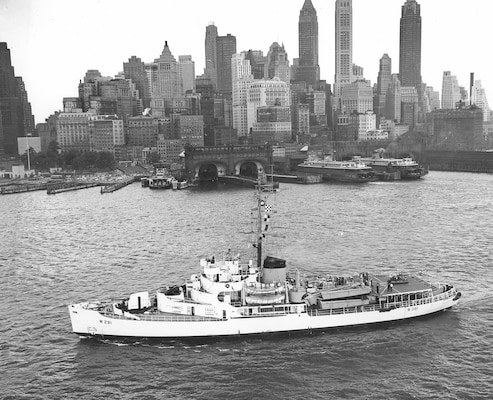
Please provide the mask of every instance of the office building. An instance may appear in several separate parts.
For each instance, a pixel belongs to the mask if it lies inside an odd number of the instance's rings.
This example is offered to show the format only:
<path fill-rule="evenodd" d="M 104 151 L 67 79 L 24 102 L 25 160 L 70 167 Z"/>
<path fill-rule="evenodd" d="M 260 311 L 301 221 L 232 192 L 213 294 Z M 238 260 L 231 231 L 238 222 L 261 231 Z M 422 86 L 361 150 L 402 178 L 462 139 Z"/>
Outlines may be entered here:
<path fill-rule="evenodd" d="M 377 127 L 380 123 L 380 120 L 386 118 L 385 112 L 386 104 L 386 97 L 389 86 L 391 82 L 392 73 L 391 68 L 391 59 L 388 54 L 384 54 L 380 60 L 379 65 L 379 71 L 377 81 L 377 86 L 376 97 L 374 107 L 374 111 L 376 115 L 377 123 Z"/>
<path fill-rule="evenodd" d="M 75 113 L 59 113 L 56 123 L 57 140 L 61 150 L 63 152 L 71 151 L 84 152 L 90 151 L 89 119 L 95 121 L 106 118 L 104 115 L 97 115 L 93 113 L 79 112 Z"/>
<path fill-rule="evenodd" d="M 232 93 L 232 69 L 231 65 L 232 57 L 236 52 L 236 37 L 229 34 L 225 36 L 217 36 L 216 41 L 216 55 L 217 77 L 217 91 L 227 97 L 231 97 Z"/>
<path fill-rule="evenodd" d="M 342 110 L 347 113 L 351 113 L 355 112 L 360 113 L 365 113 L 368 111 L 373 111 L 373 89 L 369 81 L 359 80 L 346 85 L 342 89 L 342 93 L 341 100 Z"/>
<path fill-rule="evenodd" d="M 401 98 L 401 122 L 411 128 L 414 128 L 418 122 L 419 106 L 419 98 L 418 91 L 415 87 L 411 86 L 401 86 L 400 96 Z"/>
<path fill-rule="evenodd" d="M 189 144 L 195 147 L 204 147 L 204 120 L 202 115 L 178 115 L 178 131 L 179 137 L 184 145 Z"/>
<path fill-rule="evenodd" d="M 151 99 L 150 86 L 145 69 L 145 64 L 139 57 L 133 56 L 129 58 L 128 62 L 123 63 L 124 73 L 125 78 L 131 79 L 139 93 L 139 98 L 142 99 L 143 104 L 143 108 L 148 108 L 150 105 L 150 97 Z"/>
<path fill-rule="evenodd" d="M 334 105 L 337 109 L 341 109 L 341 105 L 340 101 L 342 94 L 343 87 L 353 82 L 352 71 L 353 62 L 352 59 L 353 40 L 352 31 L 352 0 L 336 0 L 335 7 L 335 66 L 334 95 L 337 101 Z"/>
<path fill-rule="evenodd" d="M 209 78 L 215 90 L 217 87 L 217 68 L 216 61 L 217 63 L 216 45 L 217 45 L 216 41 L 218 34 L 217 28 L 212 21 L 206 28 L 205 47 L 205 64 L 204 75 Z"/>
<path fill-rule="evenodd" d="M 278 78 L 274 78 L 271 80 L 256 80 L 249 85 L 247 89 L 247 119 L 248 129 L 252 128 L 254 123 L 257 122 L 257 108 L 264 106 L 290 106 L 290 86 Z"/>
<path fill-rule="evenodd" d="M 406 0 L 405 4 L 402 6 L 400 24 L 400 33 L 399 78 L 402 86 L 407 87 L 413 87 L 418 88 L 422 81 L 421 78 L 421 26 L 420 5 L 414 0 Z"/>
<path fill-rule="evenodd" d="M 182 84 L 182 89 L 185 94 L 188 91 L 195 91 L 195 64 L 193 60 L 191 55 L 179 55 L 179 64 L 180 76 Z"/>
<path fill-rule="evenodd" d="M 452 75 L 450 71 L 444 71 L 443 75 L 442 84 L 442 96 L 441 109 L 455 109 L 458 103 L 461 99 L 461 94 L 459 85 L 456 76 Z"/>
<path fill-rule="evenodd" d="M 264 106 L 257 108 L 257 116 L 256 121 L 253 125 L 252 130 L 252 140 L 254 144 L 263 144 L 267 142 L 272 143 L 279 143 L 290 142 L 292 133 L 291 125 L 290 106 Z"/>
<path fill-rule="evenodd" d="M 169 49 L 167 40 L 165 41 L 165 45 L 159 58 L 155 59 L 153 64 L 150 68 L 152 72 L 150 81 L 151 85 L 151 107 L 153 111 L 153 115 L 158 117 L 165 116 L 166 112 L 166 107 L 169 107 L 172 99 L 180 98 L 183 97 L 183 88 L 180 73 L 179 65 Z"/>
<path fill-rule="evenodd" d="M 127 123 L 128 123 L 126 134 L 127 139 L 126 142 L 127 146 L 140 148 L 147 147 L 156 147 L 159 129 L 159 119 L 149 116 L 140 115 L 129 118 Z"/>
<path fill-rule="evenodd" d="M 290 83 L 290 67 L 287 53 L 283 44 L 282 47 L 279 43 L 275 42 L 271 46 L 267 55 L 267 78 L 271 79 L 277 76 L 282 82 Z"/>
<path fill-rule="evenodd" d="M 386 95 L 385 114 L 386 119 L 401 123 L 401 84 L 399 79 L 398 74 L 392 74 L 391 78 Z"/>
<path fill-rule="evenodd" d="M 102 118 L 98 118 L 90 117 L 89 120 L 88 127 L 90 143 L 90 151 L 99 152 L 109 152 L 115 155 L 116 153 L 116 147 L 125 145 L 124 127 L 123 120 L 113 115 L 114 116 L 102 116 Z"/>
<path fill-rule="evenodd" d="M 248 53 L 244 52 L 232 56 L 232 85 L 233 89 L 232 94 L 233 128 L 235 128 L 239 137 L 243 136 L 247 136 L 249 131 L 247 114 L 247 92 L 250 85 L 254 80 L 254 76 L 251 72 L 251 68 L 250 61 L 246 58 Z"/>
<path fill-rule="evenodd" d="M 486 122 L 490 121 L 490 110 L 488 104 L 486 93 L 484 88 L 483 88 L 480 80 L 475 80 L 473 87 L 472 85 L 471 99 L 471 103 L 478 107 L 478 108 L 482 109 L 483 113 L 483 121 Z"/>
<path fill-rule="evenodd" d="M 295 80 L 300 81 L 304 81 L 310 84 L 315 84 L 320 78 L 318 46 L 318 25 L 317 14 L 311 0 L 305 0 L 302 8 L 300 11 L 298 27 L 299 51 L 298 65 L 295 69 Z"/>
<path fill-rule="evenodd" d="M 251 73 L 254 79 L 264 79 L 269 75 L 267 70 L 268 66 L 268 60 L 266 56 L 264 56 L 262 50 L 255 50 L 249 49 L 245 54 L 245 59 L 249 61 L 250 65 Z"/>
<path fill-rule="evenodd" d="M 0 156 L 4 154 L 13 156 L 17 155 L 18 146 L 16 138 L 25 136 L 28 133 L 34 133 L 34 120 L 27 94 L 22 78 L 15 76 L 14 68 L 12 65 L 10 51 L 5 42 L 0 42 Z"/>

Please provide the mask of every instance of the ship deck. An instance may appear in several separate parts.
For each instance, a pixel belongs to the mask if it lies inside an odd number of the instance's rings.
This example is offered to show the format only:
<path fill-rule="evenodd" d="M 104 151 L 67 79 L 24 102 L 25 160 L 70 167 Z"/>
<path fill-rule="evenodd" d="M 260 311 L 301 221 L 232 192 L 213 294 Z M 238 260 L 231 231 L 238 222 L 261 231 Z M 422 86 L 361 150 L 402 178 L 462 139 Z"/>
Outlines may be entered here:
<path fill-rule="evenodd" d="M 372 275 L 371 278 L 374 284 L 377 283 L 380 289 L 379 292 L 380 296 L 395 295 L 427 291 L 431 290 L 434 295 L 442 291 L 439 287 L 435 286 L 416 276 L 402 276 L 402 281 L 394 280 L 391 281 L 392 285 L 391 287 L 389 283 L 389 275 Z"/>

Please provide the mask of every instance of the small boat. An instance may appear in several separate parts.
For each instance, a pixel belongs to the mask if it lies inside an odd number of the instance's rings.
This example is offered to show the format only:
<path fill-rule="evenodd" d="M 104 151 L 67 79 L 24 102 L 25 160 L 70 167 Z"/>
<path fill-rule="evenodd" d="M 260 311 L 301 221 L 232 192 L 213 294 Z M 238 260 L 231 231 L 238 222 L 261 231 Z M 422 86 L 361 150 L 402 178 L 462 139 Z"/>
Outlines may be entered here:
<path fill-rule="evenodd" d="M 328 156 L 323 159 L 308 159 L 296 167 L 299 172 L 312 174 L 322 175 L 323 179 L 329 181 L 333 181 L 347 183 L 362 183 L 371 182 L 377 180 L 376 174 L 374 172 L 371 167 L 358 160 L 340 161 L 333 160 L 332 156 Z"/>
<path fill-rule="evenodd" d="M 175 190 L 180 190 L 185 189 L 189 187 L 189 182 L 185 180 L 183 181 L 178 180 L 176 179 L 172 179 L 172 189 Z"/>
<path fill-rule="evenodd" d="M 433 284 L 410 274 L 361 273 L 343 276 L 322 275 L 302 277 L 299 270 L 288 271 L 285 259 L 269 256 L 263 258 L 263 241 L 266 234 L 273 206 L 268 203 L 268 192 L 262 191 L 260 179 L 256 193 L 257 200 L 255 218 L 257 225 L 253 244 L 257 258 L 244 261 L 239 254 L 233 254 L 229 249 L 220 260 L 214 256 L 201 258 L 199 269 L 184 282 L 157 289 L 154 293 L 140 290 L 121 299 L 104 301 L 87 301 L 71 304 L 68 308 L 73 332 L 81 336 L 93 336 L 103 338 L 186 338 L 235 336 L 283 332 L 299 332 L 378 323 L 410 319 L 444 311 L 458 304 L 461 294 L 452 284 Z"/>

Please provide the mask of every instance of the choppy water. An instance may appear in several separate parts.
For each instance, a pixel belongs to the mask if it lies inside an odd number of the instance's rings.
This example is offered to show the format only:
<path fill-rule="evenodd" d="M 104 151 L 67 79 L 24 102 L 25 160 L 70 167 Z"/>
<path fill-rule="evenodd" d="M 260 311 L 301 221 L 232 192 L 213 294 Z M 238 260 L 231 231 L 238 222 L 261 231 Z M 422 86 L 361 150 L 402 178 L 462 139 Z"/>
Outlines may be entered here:
<path fill-rule="evenodd" d="M 330 273 L 407 270 L 426 273 L 431 280 L 456 283 L 463 295 L 461 304 L 455 309 L 430 317 L 404 322 L 307 334 L 264 336 L 196 342 L 129 342 L 82 339 L 71 333 L 66 304 L 91 299 L 115 297 L 137 291 L 155 289 L 164 284 L 178 283 L 198 269 L 198 259 L 231 248 L 244 254 L 253 251 L 247 246 L 252 228 L 250 210 L 254 205 L 252 189 L 220 188 L 196 191 L 153 191 L 135 184 L 114 193 L 101 195 L 98 188 L 49 196 L 43 191 L 0 197 L 0 295 L 0 398 L 11 399 L 164 399 L 285 399 L 472 399 L 491 398 L 493 391 L 493 251 L 493 175 L 433 172 L 420 182 L 385 182 L 362 185 L 281 185 L 281 191 L 271 199 L 274 209 L 267 246 L 271 255 L 286 258 L 290 267 Z"/>

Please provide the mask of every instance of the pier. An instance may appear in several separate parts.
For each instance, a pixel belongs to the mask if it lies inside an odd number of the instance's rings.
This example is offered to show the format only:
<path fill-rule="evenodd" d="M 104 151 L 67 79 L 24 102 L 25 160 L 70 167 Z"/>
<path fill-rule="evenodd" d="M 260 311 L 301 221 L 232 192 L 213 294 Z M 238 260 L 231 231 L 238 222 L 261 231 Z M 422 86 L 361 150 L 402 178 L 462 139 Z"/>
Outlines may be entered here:
<path fill-rule="evenodd" d="M 89 188 L 94 187 L 100 185 L 94 182 L 92 183 L 67 182 L 61 182 L 63 183 L 48 184 L 47 190 L 47 194 L 56 194 L 65 192 L 72 191 Z"/>
<path fill-rule="evenodd" d="M 0 194 L 4 195 L 5 194 L 13 194 L 27 192 L 40 190 L 44 190 L 48 187 L 46 183 L 41 183 L 39 184 L 14 184 L 2 185 L 0 188 Z"/>
<path fill-rule="evenodd" d="M 126 179 L 122 181 L 109 183 L 102 185 L 101 186 L 101 194 L 109 193 L 113 193 L 113 192 L 129 185 L 137 181 L 140 181 L 140 177 L 132 177 Z"/>

